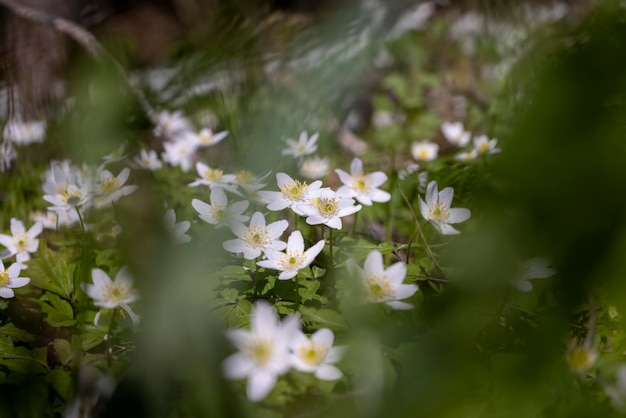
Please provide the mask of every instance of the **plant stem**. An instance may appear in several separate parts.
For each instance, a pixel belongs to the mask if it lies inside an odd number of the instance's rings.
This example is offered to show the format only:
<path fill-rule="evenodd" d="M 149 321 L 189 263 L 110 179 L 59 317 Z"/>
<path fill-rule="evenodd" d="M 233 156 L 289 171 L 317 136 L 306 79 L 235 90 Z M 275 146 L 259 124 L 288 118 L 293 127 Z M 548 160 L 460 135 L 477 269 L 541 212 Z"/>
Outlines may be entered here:
<path fill-rule="evenodd" d="M 397 187 L 400 192 L 403 199 L 407 205 L 409 209 L 411 215 L 416 225 L 419 234 L 424 244 L 425 249 L 428 256 L 441 273 L 445 276 L 445 274 L 443 270 L 437 261 L 425 237 L 422 229 L 418 219 L 408 199 L 398 183 Z"/>
<path fill-rule="evenodd" d="M 79 218 L 80 223 L 83 235 L 83 243 L 84 241 L 85 229 L 84 222 L 83 218 L 78 208 L 79 207 L 74 207 L 75 210 Z"/>
<path fill-rule="evenodd" d="M 112 359 L 113 339 L 114 341 L 113 334 L 113 330 L 116 318 L 117 308 L 112 310 L 111 321 L 110 319 L 109 329 L 107 333 L 107 347 L 106 354 L 108 367 L 110 368 L 112 364 Z"/>

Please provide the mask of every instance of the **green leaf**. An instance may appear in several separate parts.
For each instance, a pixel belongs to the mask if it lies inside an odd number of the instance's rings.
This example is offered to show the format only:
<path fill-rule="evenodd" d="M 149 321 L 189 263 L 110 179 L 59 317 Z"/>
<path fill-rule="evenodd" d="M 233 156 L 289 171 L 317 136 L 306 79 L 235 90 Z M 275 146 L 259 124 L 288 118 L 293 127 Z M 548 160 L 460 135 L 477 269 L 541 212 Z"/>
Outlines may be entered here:
<path fill-rule="evenodd" d="M 320 282 L 315 280 L 300 280 L 299 283 L 301 287 L 298 289 L 298 293 L 302 300 L 302 302 L 306 302 L 306 301 L 315 299 L 319 301 L 320 297 L 317 293 L 317 291 L 320 287 Z"/>
<path fill-rule="evenodd" d="M 46 320 L 50 325 L 58 327 L 67 327 L 75 325 L 76 321 L 74 318 L 74 313 L 71 305 L 65 300 L 53 293 L 47 292 L 41 298 L 39 302 L 43 312 L 48 314 Z M 47 300 L 50 303 L 46 303 Z"/>
<path fill-rule="evenodd" d="M 7 337 L 0 337 L 0 365 L 6 366 L 10 370 L 14 372 L 24 373 L 41 372 L 45 372 L 47 365 L 45 360 L 34 358 L 30 351 L 25 347 L 14 347 L 12 341 Z"/>
<path fill-rule="evenodd" d="M 275 287 L 276 279 L 277 281 L 277 276 L 272 275 L 267 277 L 267 282 L 261 292 L 261 294 L 265 295 L 266 294 Z"/>
<path fill-rule="evenodd" d="M 64 339 L 55 339 L 52 344 L 60 360 L 63 365 L 67 365 L 71 361 L 73 354 L 71 345 L 69 341 Z"/>
<path fill-rule="evenodd" d="M 8 336 L 20 341 L 28 342 L 33 340 L 33 336 L 29 333 L 16 327 L 13 323 L 8 323 L 0 327 L 0 336 Z"/>
<path fill-rule="evenodd" d="M 46 381 L 52 388 L 64 401 L 68 401 L 71 397 L 72 393 L 72 379 L 68 372 L 60 368 L 56 368 L 49 373 L 46 377 Z"/>
<path fill-rule="evenodd" d="M 69 299 L 74 288 L 73 281 L 74 267 L 68 265 L 67 256 L 62 251 L 53 252 L 44 245 L 39 244 L 38 256 L 29 262 L 28 274 L 31 279 L 31 284 L 42 289 L 58 294 L 65 298 Z"/>
<path fill-rule="evenodd" d="M 241 327 L 247 325 L 250 321 L 250 313 L 252 309 L 252 305 L 250 301 L 244 299 L 240 301 L 229 311 L 228 316 L 228 327 Z"/>
<path fill-rule="evenodd" d="M 319 328 L 326 327 L 332 330 L 344 330 L 349 328 L 342 315 L 335 311 L 327 308 L 322 308 L 318 309 L 304 306 L 300 306 L 299 310 L 304 320 L 310 322 L 315 325 L 314 328 Z"/>

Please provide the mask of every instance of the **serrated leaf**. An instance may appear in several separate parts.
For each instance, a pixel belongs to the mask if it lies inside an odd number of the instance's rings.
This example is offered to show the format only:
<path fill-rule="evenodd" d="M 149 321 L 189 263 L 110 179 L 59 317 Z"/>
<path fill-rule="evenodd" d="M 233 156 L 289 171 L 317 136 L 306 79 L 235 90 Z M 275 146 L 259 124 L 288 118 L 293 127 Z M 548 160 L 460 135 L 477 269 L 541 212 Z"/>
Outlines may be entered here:
<path fill-rule="evenodd" d="M 317 291 L 320 287 L 320 282 L 313 280 L 304 280 L 299 282 L 301 287 L 298 289 L 298 293 L 301 298 L 302 302 L 306 302 L 306 301 L 315 299 L 319 299 L 319 294 L 318 296 Z"/>
<path fill-rule="evenodd" d="M 246 325 L 250 322 L 250 313 L 252 309 L 252 305 L 249 301 L 244 299 L 240 301 L 229 311 L 228 316 L 228 323 L 229 327 L 242 327 Z"/>
<path fill-rule="evenodd" d="M 45 320 L 52 326 L 61 327 L 66 327 L 75 325 L 76 323 L 71 305 L 65 300 L 53 293 L 47 292 L 42 298 L 40 304 L 43 312 L 48 314 Z M 50 303 L 45 303 L 46 300 Z"/>
<path fill-rule="evenodd" d="M 28 342 L 33 340 L 33 336 L 29 333 L 16 327 L 13 323 L 8 323 L 0 327 L 0 336 L 8 336 L 20 341 Z"/>
<path fill-rule="evenodd" d="M 261 294 L 265 295 L 266 294 L 275 287 L 276 279 L 277 281 L 277 276 L 273 276 L 273 275 L 267 277 L 267 282 L 261 292 Z"/>

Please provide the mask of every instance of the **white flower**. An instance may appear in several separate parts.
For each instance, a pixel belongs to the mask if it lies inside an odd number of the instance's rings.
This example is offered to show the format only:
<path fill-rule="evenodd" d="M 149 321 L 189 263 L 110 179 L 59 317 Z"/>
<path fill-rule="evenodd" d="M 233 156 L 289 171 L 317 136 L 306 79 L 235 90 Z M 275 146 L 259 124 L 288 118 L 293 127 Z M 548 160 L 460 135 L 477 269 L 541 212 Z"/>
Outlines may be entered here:
<path fill-rule="evenodd" d="M 34 253 L 38 250 L 39 241 L 37 237 L 42 231 L 43 225 L 37 222 L 27 231 L 22 221 L 12 218 L 10 224 L 11 235 L 0 234 L 0 244 L 2 245 L 13 254 L 21 255 L 25 261 L 30 259 L 30 253 Z"/>
<path fill-rule="evenodd" d="M 249 201 L 242 201 L 236 202 L 229 206 L 227 197 L 222 188 L 214 188 L 211 192 L 210 198 L 211 204 L 205 202 L 198 199 L 192 199 L 192 207 L 198 212 L 202 220 L 217 227 L 228 226 L 233 222 L 246 222 L 250 217 L 242 214 L 249 207 Z"/>
<path fill-rule="evenodd" d="M 466 162 L 474 160 L 478 155 L 478 153 L 475 148 L 468 152 L 463 152 L 459 153 L 455 156 L 455 160 L 463 162 Z"/>
<path fill-rule="evenodd" d="M 99 174 L 99 182 L 96 187 L 96 194 L 94 198 L 95 207 L 103 207 L 119 200 L 121 197 L 129 195 L 139 187 L 134 185 L 128 185 L 124 186 L 130 175 L 130 169 L 126 167 L 115 177 L 109 170 L 101 170 Z"/>
<path fill-rule="evenodd" d="M 457 146 L 458 147 L 463 147 L 467 145 L 470 141 L 471 136 L 470 132 L 465 131 L 464 127 L 462 122 L 457 122 L 453 123 L 447 121 L 442 123 L 441 129 L 444 136 L 449 143 Z"/>
<path fill-rule="evenodd" d="M 244 258 L 249 259 L 254 259 L 260 256 L 265 250 L 270 249 L 280 251 L 286 248 L 287 244 L 278 239 L 287 228 L 289 223 L 285 220 L 280 220 L 267 225 L 263 214 L 259 212 L 255 212 L 252 216 L 250 223 L 247 227 L 242 222 L 233 222 L 230 226 L 237 239 L 225 241 L 223 244 L 224 249 L 230 252 L 237 253 L 243 253 Z"/>
<path fill-rule="evenodd" d="M 139 318 L 128 305 L 138 299 L 138 295 L 133 288 L 132 283 L 132 279 L 128 271 L 127 267 L 122 267 L 112 282 L 110 278 L 104 271 L 98 268 L 92 269 L 92 274 L 93 284 L 83 283 L 81 287 L 94 301 L 94 305 L 107 309 L 114 309 L 119 307 L 126 311 L 135 325 L 139 323 Z M 98 312 L 93 323 L 97 325 L 99 320 L 100 312 Z"/>
<path fill-rule="evenodd" d="M 471 216 L 471 212 L 467 209 L 463 208 L 450 208 L 454 192 L 453 188 L 449 187 L 444 188 L 441 192 L 438 192 L 438 187 L 436 181 L 432 181 L 427 185 L 426 196 L 426 202 L 419 195 L 419 201 L 420 211 L 423 217 L 434 225 L 439 232 L 445 235 L 451 235 L 461 233 L 449 224 L 459 223 L 465 221 Z"/>
<path fill-rule="evenodd" d="M 165 214 L 163 220 L 164 225 L 166 229 L 170 234 L 175 242 L 180 243 L 186 243 L 191 241 L 191 237 L 186 234 L 191 225 L 189 221 L 176 222 L 176 212 L 172 209 L 168 209 Z"/>
<path fill-rule="evenodd" d="M 185 135 L 188 135 L 190 142 L 194 144 L 198 147 L 207 147 L 215 145 L 223 140 L 229 133 L 226 131 L 215 133 L 209 128 L 204 128 L 197 133 L 189 132 Z"/>
<path fill-rule="evenodd" d="M 296 276 L 299 270 L 310 265 L 317 256 L 322 250 L 325 244 L 324 240 L 320 240 L 313 246 L 306 251 L 304 249 L 304 241 L 300 231 L 296 230 L 290 234 L 287 243 L 286 252 L 280 252 L 269 249 L 265 252 L 267 259 L 257 262 L 258 266 L 281 271 L 278 277 L 279 280 L 287 280 Z"/>
<path fill-rule="evenodd" d="M 44 229 L 56 229 L 57 227 L 58 216 L 56 212 L 45 210 L 47 211 L 34 211 L 29 215 L 29 219 L 33 222 L 37 222 L 41 224 Z"/>
<path fill-rule="evenodd" d="M 267 204 L 267 209 L 274 211 L 290 208 L 299 215 L 305 215 L 296 207 L 300 204 L 305 203 L 310 199 L 318 196 L 322 182 L 318 180 L 310 184 L 293 179 L 288 175 L 284 173 L 276 173 L 277 182 L 280 192 L 268 191 L 259 191 L 259 195 Z"/>
<path fill-rule="evenodd" d="M 87 183 L 85 183 L 80 186 L 71 183 L 63 192 L 52 195 L 44 195 L 43 198 L 53 205 L 47 209 L 59 212 L 65 211 L 84 206 L 90 201 L 91 189 Z"/>
<path fill-rule="evenodd" d="M 30 278 L 23 277 L 19 277 L 22 267 L 20 263 L 14 263 L 6 270 L 3 263 L 0 259 L 0 297 L 5 298 L 10 298 L 14 297 L 14 291 L 11 289 L 22 287 L 26 285 L 30 282 Z"/>
<path fill-rule="evenodd" d="M 427 141 L 423 141 L 419 142 L 414 142 L 411 146 L 411 153 L 413 157 L 416 161 L 431 161 L 437 158 L 439 147 L 439 145 L 433 142 Z"/>
<path fill-rule="evenodd" d="M 191 169 L 194 155 L 197 147 L 189 141 L 184 139 L 177 140 L 173 142 L 164 142 L 163 144 L 165 152 L 161 155 L 163 160 L 173 166 L 179 166 L 185 173 Z"/>
<path fill-rule="evenodd" d="M 349 174 L 339 168 L 335 170 L 344 186 L 341 186 L 337 191 L 337 196 L 348 197 L 353 197 L 359 202 L 364 205 L 371 206 L 373 202 L 385 202 L 389 201 L 391 197 L 389 193 L 378 188 L 381 185 L 387 181 L 387 175 L 380 171 L 367 174 L 363 173 L 363 166 L 362 161 L 358 158 L 354 158 L 351 164 L 350 169 L 351 173 Z"/>
<path fill-rule="evenodd" d="M 341 217 L 347 216 L 355 213 L 361 209 L 361 205 L 354 206 L 355 200 L 351 198 L 338 196 L 336 193 L 329 189 L 322 189 L 319 194 L 320 197 L 309 199 L 310 203 L 298 205 L 298 209 L 307 217 L 306 222 L 310 225 L 324 224 L 331 228 L 338 229 L 342 229 L 342 224 Z"/>
<path fill-rule="evenodd" d="M 45 194 L 53 195 L 65 192 L 69 185 L 73 184 L 78 185 L 82 185 L 90 181 L 87 174 L 88 169 L 82 170 L 74 166 L 69 161 L 65 160 L 63 161 L 52 161 L 50 168 L 45 174 L 44 182 L 42 187 Z"/>
<path fill-rule="evenodd" d="M 360 279 L 368 302 L 375 303 L 384 303 L 394 309 L 399 310 L 413 309 L 413 305 L 399 301 L 408 298 L 417 292 L 418 288 L 415 284 L 402 284 L 407 272 L 406 265 L 402 262 L 398 262 L 392 265 L 388 268 L 384 269 L 382 254 L 379 251 L 375 250 L 369 253 L 364 263 L 364 268 L 362 269 L 354 263 L 350 263 L 350 267 L 355 270 Z"/>
<path fill-rule="evenodd" d="M 168 111 L 163 111 L 155 116 L 153 121 L 156 125 L 154 131 L 155 135 L 165 137 L 171 139 L 183 133 L 191 130 L 191 125 L 187 119 L 183 116 L 182 111 L 176 111 L 172 113 Z"/>
<path fill-rule="evenodd" d="M 530 280 L 548 278 L 554 275 L 557 271 L 548 266 L 552 263 L 547 258 L 537 257 L 525 261 L 522 266 L 522 271 L 520 275 L 513 284 L 521 291 L 526 292 L 532 290 L 533 286 Z"/>
<path fill-rule="evenodd" d="M 236 177 L 232 174 L 226 174 L 220 169 L 212 168 L 201 162 L 196 162 L 196 168 L 197 172 L 200 177 L 188 185 L 191 187 L 195 187 L 201 185 L 209 186 L 212 190 L 215 188 L 225 188 L 229 190 L 235 190 Z"/>
<path fill-rule="evenodd" d="M 3 132 L 4 138 L 18 145 L 27 145 L 33 143 L 41 143 L 45 140 L 46 122 L 44 121 L 30 121 L 24 122 L 17 120 L 10 120 L 5 126 Z"/>
<path fill-rule="evenodd" d="M 298 142 L 292 139 L 286 139 L 287 149 L 282 150 L 282 155 L 288 156 L 292 156 L 295 158 L 300 158 L 313 153 L 317 150 L 317 142 L 319 135 L 317 132 L 310 137 L 309 138 L 307 132 L 303 131 L 300 135 Z"/>
<path fill-rule="evenodd" d="M 409 162 L 407 162 L 398 172 L 398 178 L 402 180 L 406 179 L 408 177 L 418 171 L 420 167 L 417 163 Z"/>
<path fill-rule="evenodd" d="M 239 351 L 224 360 L 223 369 L 225 376 L 230 379 L 237 379 L 248 378 L 247 389 L 247 397 L 252 401 L 258 401 L 266 397 L 272 390 L 278 377 L 287 372 L 290 367 L 290 360 L 289 345 L 300 325 L 297 317 L 291 316 L 280 322 L 272 306 L 264 302 L 257 302 L 254 306 L 251 315 L 251 327 L 249 331 L 239 329 L 226 331 L 227 336 Z"/>
<path fill-rule="evenodd" d="M 239 170 L 235 175 L 235 183 L 240 186 L 243 190 L 245 192 L 253 195 L 259 190 L 266 186 L 266 184 L 260 182 L 268 177 L 271 172 L 269 172 L 262 176 L 256 176 L 251 172 L 247 170 Z"/>
<path fill-rule="evenodd" d="M 497 139 L 490 139 L 485 135 L 481 135 L 473 139 L 474 149 L 478 154 L 493 154 L 498 153 L 501 151 L 497 146 Z"/>
<path fill-rule="evenodd" d="M 291 345 L 291 365 L 297 370 L 304 372 L 313 372 L 317 378 L 323 380 L 335 380 L 341 378 L 344 374 L 333 364 L 340 360 L 345 350 L 345 347 L 333 347 L 334 337 L 332 331 L 326 328 L 321 328 L 308 338 L 299 330 L 293 335 Z"/>
<path fill-rule="evenodd" d="M 328 174 L 329 170 L 329 163 L 327 158 L 323 158 L 316 156 L 304 159 L 299 169 L 299 173 L 304 177 L 310 179 L 318 179 L 324 177 Z"/>
<path fill-rule="evenodd" d="M 139 156 L 136 157 L 134 161 L 139 168 L 150 170 L 152 171 L 160 169 L 164 166 L 163 165 L 159 158 L 157 153 L 153 150 L 148 150 L 142 149 Z"/>
<path fill-rule="evenodd" d="M 103 166 L 107 164 L 107 163 L 119 161 L 123 160 L 127 156 L 124 153 L 126 147 L 126 143 L 121 143 L 119 147 L 115 150 L 108 154 L 102 157 L 103 161 L 104 161 Z"/>

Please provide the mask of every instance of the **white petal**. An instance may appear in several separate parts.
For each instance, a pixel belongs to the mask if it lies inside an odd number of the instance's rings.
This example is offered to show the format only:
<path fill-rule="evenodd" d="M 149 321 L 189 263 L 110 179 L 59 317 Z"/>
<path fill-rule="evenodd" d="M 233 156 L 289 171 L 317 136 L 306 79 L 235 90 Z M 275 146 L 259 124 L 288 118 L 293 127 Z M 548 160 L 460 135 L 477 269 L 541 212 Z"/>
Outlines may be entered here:
<path fill-rule="evenodd" d="M 228 240 L 223 243 L 223 248 L 227 251 L 235 253 L 242 253 L 244 250 L 245 245 L 243 241 L 240 239 L 234 239 L 232 240 Z"/>
<path fill-rule="evenodd" d="M 443 235 L 456 235 L 461 233 L 457 230 L 448 224 L 447 223 L 443 223 L 437 222 L 438 223 L 432 222 Z"/>
<path fill-rule="evenodd" d="M 449 208 L 451 206 L 452 198 L 453 200 L 454 191 L 452 187 L 446 187 L 438 194 L 439 200 L 439 202 Z"/>
<path fill-rule="evenodd" d="M 513 285 L 523 292 L 528 292 L 533 289 L 533 287 L 532 283 L 528 280 L 520 280 L 515 282 L 514 281 Z"/>
<path fill-rule="evenodd" d="M 387 305 L 396 310 L 409 310 L 414 308 L 414 306 L 410 304 L 402 302 L 396 301 L 390 301 L 385 303 L 387 304 Z"/>
<path fill-rule="evenodd" d="M 240 379 L 245 377 L 249 375 L 252 369 L 252 362 L 248 359 L 246 355 L 242 353 L 235 353 L 224 360 L 223 365 L 223 371 L 226 378 L 231 379 Z"/>
<path fill-rule="evenodd" d="M 313 334 L 311 336 L 311 341 L 318 343 L 327 347 L 332 347 L 334 340 L 334 336 L 333 332 L 329 329 L 325 328 L 321 328 Z"/>
<path fill-rule="evenodd" d="M 290 235 L 288 239 L 287 246 L 288 249 L 295 250 L 299 252 L 304 252 L 304 241 L 301 232 L 298 230 L 294 230 Z"/>
<path fill-rule="evenodd" d="M 268 233 L 271 238 L 275 239 L 281 236 L 286 229 L 288 228 L 289 224 L 287 220 L 280 220 L 267 225 L 267 227 Z"/>
<path fill-rule="evenodd" d="M 405 262 L 396 262 L 388 268 L 385 272 L 389 280 L 393 285 L 402 283 L 406 275 L 407 269 Z"/>
<path fill-rule="evenodd" d="M 10 229 L 13 236 L 27 232 L 24 225 L 23 222 L 14 218 L 11 218 L 10 223 Z"/>
<path fill-rule="evenodd" d="M 22 287 L 26 285 L 30 282 L 30 278 L 26 277 L 16 277 L 18 278 L 11 279 L 11 288 L 18 288 Z"/>
<path fill-rule="evenodd" d="M 93 270 L 92 268 L 92 277 L 95 288 L 99 290 L 104 289 L 107 285 L 112 283 L 112 282 L 108 275 L 102 270 L 98 268 L 94 268 Z"/>
<path fill-rule="evenodd" d="M 459 223 L 464 221 L 470 218 L 471 214 L 470 210 L 465 208 L 453 208 L 449 210 L 449 216 L 447 220 L 445 221 L 448 223 Z"/>
<path fill-rule="evenodd" d="M 13 298 L 14 296 L 14 291 L 10 288 L 6 287 L 2 287 L 1 289 L 0 287 L 0 297 L 7 298 Z"/>
<path fill-rule="evenodd" d="M 352 175 L 358 174 L 363 172 L 363 166 L 362 161 L 358 158 L 354 158 L 351 163 L 350 170 Z"/>
<path fill-rule="evenodd" d="M 290 176 L 284 173 L 278 173 L 276 174 L 277 184 L 279 188 L 281 188 L 286 184 L 293 180 Z"/>
<path fill-rule="evenodd" d="M 193 199 L 192 202 L 192 206 L 200 215 L 209 216 L 210 214 L 211 206 L 207 203 L 198 199 Z"/>
<path fill-rule="evenodd" d="M 333 217 L 325 222 L 325 223 L 328 227 L 340 230 L 342 227 L 342 222 L 340 218 L 338 217 Z"/>
<path fill-rule="evenodd" d="M 319 240 L 315 245 L 311 247 L 306 251 L 305 252 L 305 256 L 304 261 L 302 267 L 308 266 L 317 256 L 322 250 L 325 244 L 325 240 Z"/>
<path fill-rule="evenodd" d="M 319 380 L 336 380 L 342 377 L 343 373 L 336 367 L 330 364 L 323 364 L 316 370 L 315 375 Z"/>
<path fill-rule="evenodd" d="M 418 290 L 418 289 L 417 285 L 411 284 L 400 284 L 395 290 L 395 298 L 398 300 L 406 299 L 406 298 L 410 297 L 415 294 Z"/>
<path fill-rule="evenodd" d="M 381 253 L 376 250 L 372 250 L 368 255 L 364 263 L 364 270 L 366 274 L 371 275 L 375 275 L 377 276 L 383 274 L 383 258 Z"/>
<path fill-rule="evenodd" d="M 426 205 L 430 207 L 437 203 L 438 199 L 438 189 L 436 181 L 433 180 L 428 184 L 426 194 Z"/>

